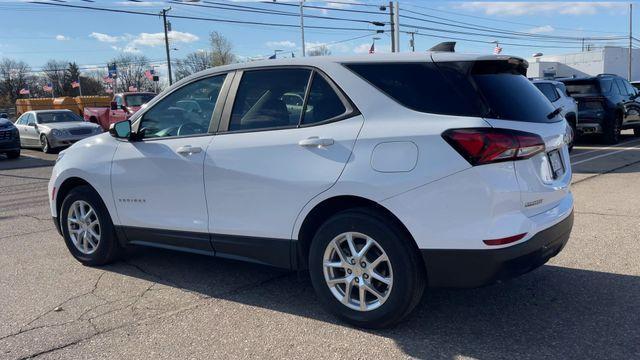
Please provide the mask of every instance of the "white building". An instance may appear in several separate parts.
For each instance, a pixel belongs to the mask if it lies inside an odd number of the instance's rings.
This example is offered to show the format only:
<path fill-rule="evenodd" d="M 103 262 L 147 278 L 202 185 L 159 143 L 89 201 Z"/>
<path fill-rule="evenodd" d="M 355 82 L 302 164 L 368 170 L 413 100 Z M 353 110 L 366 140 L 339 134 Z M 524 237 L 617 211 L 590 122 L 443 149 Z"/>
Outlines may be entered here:
<path fill-rule="evenodd" d="M 628 71 L 628 58 L 629 52 L 628 48 L 620 47 L 612 47 L 606 46 L 606 47 L 584 52 L 560 55 L 544 55 L 540 57 L 528 59 L 529 65 L 527 76 L 531 78 L 552 77 L 569 77 L 574 76 L 579 77 L 592 76 L 604 73 L 616 74 L 627 79 Z M 633 49 L 632 56 L 632 80 L 640 80 L 640 49 Z"/>

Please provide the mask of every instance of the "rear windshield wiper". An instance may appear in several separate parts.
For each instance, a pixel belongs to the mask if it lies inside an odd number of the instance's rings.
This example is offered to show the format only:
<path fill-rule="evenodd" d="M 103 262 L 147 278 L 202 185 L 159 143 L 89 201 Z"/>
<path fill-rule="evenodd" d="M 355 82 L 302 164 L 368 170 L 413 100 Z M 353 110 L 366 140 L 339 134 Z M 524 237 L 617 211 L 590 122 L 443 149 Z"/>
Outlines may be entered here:
<path fill-rule="evenodd" d="M 547 115 L 548 120 L 549 119 L 552 119 L 562 111 L 562 107 L 559 107 Z"/>

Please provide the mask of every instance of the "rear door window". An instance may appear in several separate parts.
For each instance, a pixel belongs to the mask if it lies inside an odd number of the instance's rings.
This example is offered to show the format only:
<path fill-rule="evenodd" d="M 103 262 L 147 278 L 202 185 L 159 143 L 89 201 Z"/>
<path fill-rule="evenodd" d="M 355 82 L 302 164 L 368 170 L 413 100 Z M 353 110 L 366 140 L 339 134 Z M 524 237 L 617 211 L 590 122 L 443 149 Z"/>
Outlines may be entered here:
<path fill-rule="evenodd" d="M 625 86 L 624 82 L 622 80 L 618 79 L 616 79 L 615 82 L 621 95 L 630 95 L 630 94 Z"/>
<path fill-rule="evenodd" d="M 534 83 L 535 86 L 552 102 L 558 101 L 559 97 L 554 85 L 549 83 Z"/>
<path fill-rule="evenodd" d="M 337 117 L 346 113 L 347 109 L 338 95 L 324 77 L 318 73 L 314 73 L 311 87 L 310 88 L 307 103 L 302 118 L 301 124 L 312 124 L 332 119 Z"/>

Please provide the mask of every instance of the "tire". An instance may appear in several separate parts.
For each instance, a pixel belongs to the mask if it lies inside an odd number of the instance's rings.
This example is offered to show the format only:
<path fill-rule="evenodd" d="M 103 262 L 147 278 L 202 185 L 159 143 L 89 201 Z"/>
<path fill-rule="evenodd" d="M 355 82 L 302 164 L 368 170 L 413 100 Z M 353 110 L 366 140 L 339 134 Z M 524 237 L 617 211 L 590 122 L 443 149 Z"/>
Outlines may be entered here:
<path fill-rule="evenodd" d="M 398 323 L 411 313 L 422 297 L 426 283 L 425 268 L 412 239 L 408 237 L 402 229 L 380 213 L 366 208 L 343 211 L 333 216 L 322 225 L 315 235 L 310 248 L 309 261 L 309 271 L 313 286 L 323 306 L 339 318 L 358 327 L 369 328 L 385 328 Z M 352 234 L 356 252 L 361 252 L 367 236 L 376 242 L 364 254 L 365 265 L 358 267 L 360 260 L 350 267 L 325 267 L 324 263 L 339 262 L 339 255 L 331 244 L 342 241 L 344 259 L 349 263 L 351 254 L 345 234 Z M 360 285 L 373 286 L 378 293 L 384 296 L 383 302 L 371 292 L 365 291 L 365 306 L 370 309 L 361 310 Z M 345 301 L 347 282 L 330 287 L 327 279 L 343 278 L 351 280 L 351 289 L 349 299 Z M 389 262 L 382 262 L 374 268 L 371 266 L 380 255 L 386 253 Z M 373 275 L 374 270 L 378 277 L 380 273 L 392 285 L 387 285 L 375 279 Z M 334 258 L 326 260 L 328 254 L 333 254 Z M 338 298 L 342 293 L 342 301 Z"/>
<path fill-rule="evenodd" d="M 10 159 L 15 159 L 20 157 L 20 150 L 16 150 L 14 151 L 10 151 L 6 153 L 6 156 Z"/>
<path fill-rule="evenodd" d="M 640 137 L 640 128 L 634 128 L 633 131 L 635 137 Z"/>
<path fill-rule="evenodd" d="M 610 145 L 617 144 L 620 140 L 620 135 L 622 122 L 622 118 L 620 115 L 616 115 L 615 119 L 608 124 L 605 124 L 603 131 L 603 139 L 604 143 Z"/>
<path fill-rule="evenodd" d="M 43 152 L 49 154 L 53 152 L 53 151 L 48 140 L 47 136 L 43 134 L 43 135 L 40 136 L 40 140 L 41 148 Z"/>
<path fill-rule="evenodd" d="M 112 221 L 107 209 L 100 197 L 91 187 L 84 185 L 75 188 L 70 191 L 63 201 L 59 215 L 59 219 L 63 236 L 67 247 L 73 256 L 84 265 L 91 266 L 105 265 L 114 261 L 118 258 L 121 249 L 117 239 Z M 86 204 L 93 210 L 94 216 L 90 215 L 87 207 L 84 207 L 85 213 L 89 215 L 87 219 L 92 223 L 97 219 L 98 225 L 93 225 L 92 231 L 100 236 L 96 242 L 94 237 L 93 241 L 85 242 L 81 232 L 74 232 L 74 236 L 72 239 L 71 228 L 81 228 L 81 225 L 72 225 L 73 221 L 69 221 L 70 215 L 74 220 L 76 217 L 71 210 L 72 205 L 76 208 L 76 214 L 80 214 L 76 205 L 82 206 Z M 93 251 L 86 251 L 91 250 L 89 247 L 93 248 Z M 86 244 L 87 248 L 81 245 Z"/>

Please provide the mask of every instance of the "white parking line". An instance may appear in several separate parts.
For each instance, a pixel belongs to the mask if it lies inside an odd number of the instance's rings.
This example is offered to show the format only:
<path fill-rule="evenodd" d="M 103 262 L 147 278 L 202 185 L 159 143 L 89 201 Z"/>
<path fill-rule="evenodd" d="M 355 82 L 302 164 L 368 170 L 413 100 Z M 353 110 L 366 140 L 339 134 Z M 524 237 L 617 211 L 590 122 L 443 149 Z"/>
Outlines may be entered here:
<path fill-rule="evenodd" d="M 635 149 L 640 148 L 640 145 L 637 145 L 637 146 L 622 148 L 619 150 L 612 152 L 598 155 L 585 159 L 576 162 L 572 162 L 571 165 L 573 166 L 600 158 L 609 156 L 626 151 L 633 149 Z M 614 148 L 619 148 L 617 147 L 611 147 Z"/>
<path fill-rule="evenodd" d="M 614 146 L 598 148 L 596 148 L 592 150 L 577 154 L 572 154 L 570 158 L 574 158 L 589 154 L 595 152 L 601 151 L 604 150 L 608 150 L 612 149 L 621 148 L 621 146 L 627 145 L 631 143 L 638 142 L 640 142 L 640 139 L 632 139 L 634 140 L 629 140 L 618 144 Z M 583 147 L 580 147 L 576 146 L 574 149 L 579 149 Z"/>

